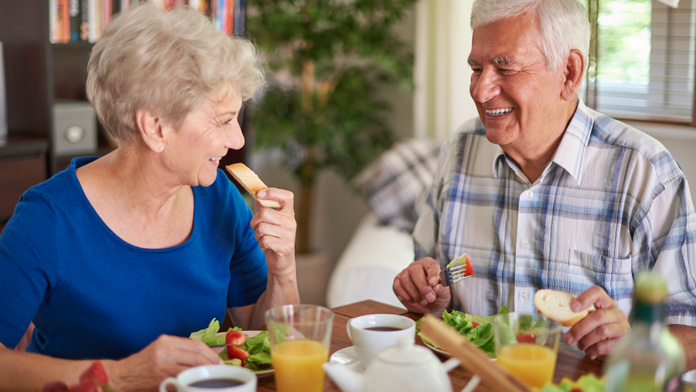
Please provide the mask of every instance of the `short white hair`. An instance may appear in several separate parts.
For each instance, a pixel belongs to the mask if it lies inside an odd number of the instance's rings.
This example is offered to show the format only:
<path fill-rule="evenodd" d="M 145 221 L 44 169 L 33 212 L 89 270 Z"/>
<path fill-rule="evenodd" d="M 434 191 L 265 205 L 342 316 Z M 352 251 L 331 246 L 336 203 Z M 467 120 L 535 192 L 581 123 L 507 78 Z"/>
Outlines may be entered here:
<path fill-rule="evenodd" d="M 171 11 L 165 11 L 148 1 L 138 5 L 134 4 L 113 18 L 108 24 L 92 50 L 88 64 L 87 95 L 101 122 L 109 133 L 119 141 L 128 141 L 137 135 L 136 112 L 142 109 L 149 110 L 175 128 L 180 127 L 186 116 L 206 100 L 215 98 L 222 92 L 237 92 L 244 102 L 257 94 L 264 84 L 264 74 L 261 60 L 254 46 L 245 38 L 228 36 L 214 27 L 210 20 L 197 11 L 186 7 L 178 7 Z"/>
<path fill-rule="evenodd" d="M 590 27 L 585 6 L 576 0 L 475 0 L 471 12 L 471 26 L 472 30 L 489 23 L 527 13 L 532 16 L 536 16 L 541 38 L 539 46 L 547 61 L 547 69 L 556 70 L 568 56 L 572 49 L 576 49 L 582 52 L 586 65 L 589 48 L 590 34 Z"/>

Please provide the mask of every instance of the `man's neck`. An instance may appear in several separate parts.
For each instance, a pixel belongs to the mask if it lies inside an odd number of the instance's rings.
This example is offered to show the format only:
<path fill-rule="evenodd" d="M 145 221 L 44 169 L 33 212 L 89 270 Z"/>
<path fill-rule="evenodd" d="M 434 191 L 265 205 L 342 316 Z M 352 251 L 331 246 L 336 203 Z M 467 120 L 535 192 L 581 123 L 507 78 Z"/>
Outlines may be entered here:
<path fill-rule="evenodd" d="M 568 105 L 566 110 L 556 118 L 564 118 L 568 120 L 551 126 L 552 131 L 547 133 L 548 137 L 544 139 L 544 143 L 534 146 L 505 146 L 501 146 L 509 158 L 515 162 L 531 183 L 536 182 L 541 176 L 546 168 L 553 158 L 568 125 L 572 119 L 578 104 L 578 100 L 573 103 Z"/>

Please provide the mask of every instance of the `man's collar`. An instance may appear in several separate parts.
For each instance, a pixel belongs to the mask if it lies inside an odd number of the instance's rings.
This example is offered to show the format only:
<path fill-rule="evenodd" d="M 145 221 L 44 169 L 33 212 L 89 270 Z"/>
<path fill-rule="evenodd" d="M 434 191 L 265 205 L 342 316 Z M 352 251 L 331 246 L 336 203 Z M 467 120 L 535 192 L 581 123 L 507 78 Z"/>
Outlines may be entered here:
<path fill-rule="evenodd" d="M 581 180 L 581 170 L 584 154 L 589 141 L 593 125 L 593 119 L 584 103 L 579 99 L 576 109 L 565 131 L 553 157 L 552 162 L 564 168 L 576 181 L 579 184 Z M 500 146 L 496 146 L 497 151 L 492 165 L 493 175 L 498 180 L 498 171 L 499 165 L 506 161 L 505 153 Z M 546 174 L 546 169 L 542 177 Z"/>
<path fill-rule="evenodd" d="M 557 149 L 552 159 L 553 162 L 562 167 L 580 184 L 582 179 L 582 173 L 581 169 L 586 148 L 589 142 L 594 123 L 594 120 L 582 100 L 578 100 L 578 104 L 574 114 L 569 123 L 565 131 Z"/>

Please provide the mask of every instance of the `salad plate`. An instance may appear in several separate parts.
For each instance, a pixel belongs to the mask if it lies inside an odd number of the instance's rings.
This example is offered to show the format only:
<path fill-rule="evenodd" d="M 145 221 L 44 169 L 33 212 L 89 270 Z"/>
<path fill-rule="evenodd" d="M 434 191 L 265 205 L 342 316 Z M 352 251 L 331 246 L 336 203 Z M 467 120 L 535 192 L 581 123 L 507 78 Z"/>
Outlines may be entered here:
<path fill-rule="evenodd" d="M 418 333 L 424 345 L 433 351 L 440 354 L 444 355 L 451 358 L 451 354 L 439 347 L 435 345 L 428 339 L 424 339 L 421 337 L 423 337 L 422 333 Z M 495 361 L 498 359 L 489 356 L 490 361 Z"/>
<path fill-rule="evenodd" d="M 423 337 L 419 332 L 419 335 L 424 345 L 433 351 L 440 354 L 450 357 L 451 355 L 446 351 L 435 345 L 428 339 L 423 339 Z"/>

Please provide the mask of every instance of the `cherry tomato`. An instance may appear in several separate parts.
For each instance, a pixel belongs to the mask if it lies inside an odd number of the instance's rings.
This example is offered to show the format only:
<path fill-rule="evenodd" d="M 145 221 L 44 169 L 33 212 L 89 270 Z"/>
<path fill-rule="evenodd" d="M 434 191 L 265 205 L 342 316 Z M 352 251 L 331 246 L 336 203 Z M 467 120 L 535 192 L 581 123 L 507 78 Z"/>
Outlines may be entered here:
<path fill-rule="evenodd" d="M 536 339 L 535 335 L 533 334 L 518 334 L 516 337 L 517 342 L 520 343 L 535 343 Z"/>

